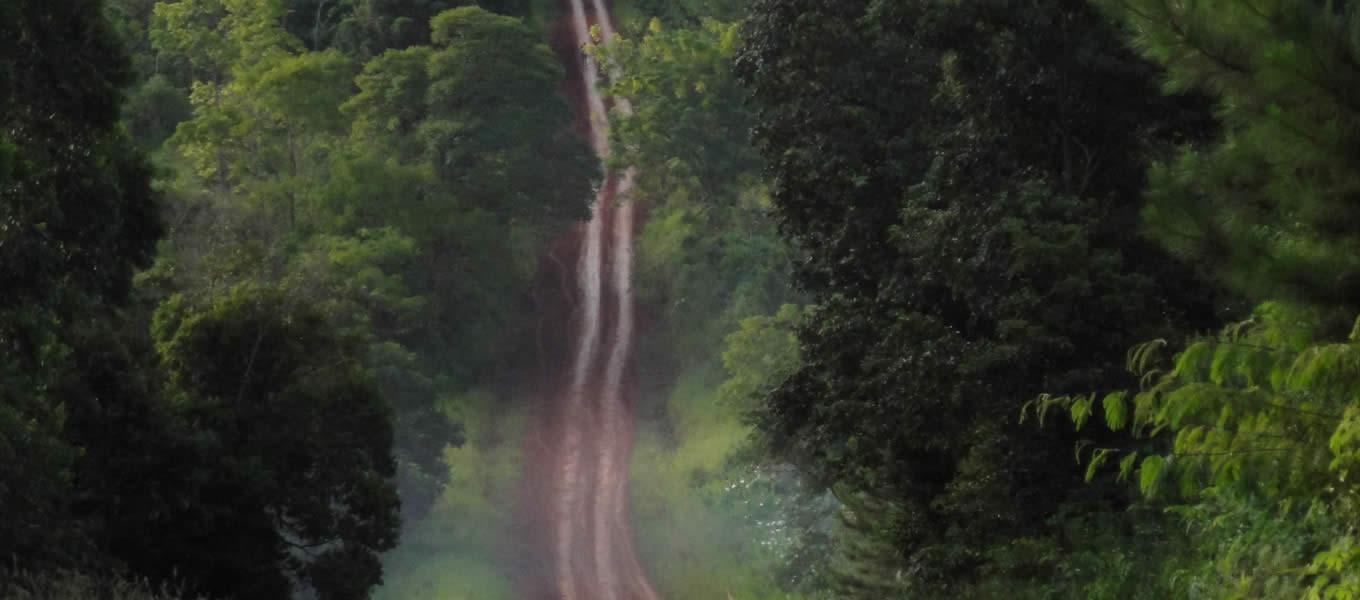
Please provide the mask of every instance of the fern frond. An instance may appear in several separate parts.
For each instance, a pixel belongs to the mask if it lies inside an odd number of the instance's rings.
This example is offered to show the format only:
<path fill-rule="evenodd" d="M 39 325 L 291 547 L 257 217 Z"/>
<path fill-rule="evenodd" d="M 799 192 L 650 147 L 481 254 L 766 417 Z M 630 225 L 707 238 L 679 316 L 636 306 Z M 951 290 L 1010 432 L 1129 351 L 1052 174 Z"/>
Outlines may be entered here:
<path fill-rule="evenodd" d="M 1095 451 L 1088 464 L 1084 479 L 1088 482 L 1092 480 L 1099 467 L 1106 461 L 1113 450 L 1109 448 L 1100 448 Z"/>
<path fill-rule="evenodd" d="M 1145 343 L 1136 345 L 1129 350 L 1126 357 L 1126 368 L 1131 372 L 1135 374 L 1142 375 L 1148 373 L 1148 363 L 1155 359 L 1158 350 L 1168 344 L 1166 340 L 1160 338 Z"/>
<path fill-rule="evenodd" d="M 1081 429 L 1092 413 L 1092 408 L 1095 398 L 1094 394 L 1072 397 L 1069 408 L 1072 420 L 1077 430 Z"/>
<path fill-rule="evenodd" d="M 1105 411 L 1105 418 L 1107 426 L 1112 430 L 1117 430 L 1122 429 L 1128 425 L 1128 408 L 1124 399 L 1125 393 L 1121 391 L 1107 394 L 1102 401 Z"/>
<path fill-rule="evenodd" d="M 1132 472 L 1138 457 L 1139 453 L 1135 451 L 1125 456 L 1119 463 L 1119 471 L 1116 480 L 1120 482 L 1126 481 Z"/>
<path fill-rule="evenodd" d="M 1153 497 L 1164 462 L 1163 456 L 1153 454 L 1144 458 L 1139 469 L 1139 486 L 1142 493 L 1149 497 Z"/>

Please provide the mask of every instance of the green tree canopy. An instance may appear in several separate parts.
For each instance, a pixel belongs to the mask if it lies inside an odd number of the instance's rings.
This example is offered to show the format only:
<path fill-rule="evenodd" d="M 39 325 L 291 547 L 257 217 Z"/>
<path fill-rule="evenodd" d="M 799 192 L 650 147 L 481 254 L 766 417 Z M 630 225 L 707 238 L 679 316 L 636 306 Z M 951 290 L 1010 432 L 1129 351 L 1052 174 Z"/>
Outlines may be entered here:
<path fill-rule="evenodd" d="M 1360 133 L 1360 68 L 1355 63 L 1354 8 L 1346 10 L 1344 19 L 1316 2 L 1285 0 L 1257 2 L 1226 0 L 1177 4 L 1137 1 L 1108 4 L 1112 11 L 1127 20 L 1135 33 L 1134 44 L 1147 56 L 1167 65 L 1167 90 L 1200 89 L 1214 94 L 1225 131 L 1222 139 L 1210 149 L 1185 151 L 1178 159 L 1158 164 L 1151 172 L 1146 215 L 1149 231 L 1168 247 L 1195 260 L 1211 264 L 1227 283 L 1257 299 L 1281 298 L 1340 310 L 1340 334 L 1360 307 L 1360 238 L 1355 234 L 1360 217 L 1355 200 L 1360 192 L 1360 176 L 1354 155 Z"/>
<path fill-rule="evenodd" d="M 387 53 L 367 64 L 357 80 L 360 92 L 343 107 L 355 120 L 355 134 L 362 143 L 381 143 L 394 150 L 403 161 L 423 160 L 432 165 L 442 187 L 437 194 L 466 208 L 487 210 L 501 218 L 536 223 L 585 218 L 599 172 L 596 159 L 586 142 L 571 129 L 572 115 L 564 99 L 554 91 L 563 72 L 537 32 L 515 19 L 470 6 L 440 13 L 431 21 L 433 48 L 420 47 Z"/>
<path fill-rule="evenodd" d="M 290 598 L 295 583 L 325 599 L 365 598 L 382 577 L 378 554 L 395 546 L 399 529 L 398 500 L 393 484 L 391 410 L 362 366 L 362 346 L 337 334 L 322 311 L 282 292 L 241 286 L 203 310 L 192 310 L 183 299 L 173 299 L 158 310 L 155 331 L 173 402 L 192 428 L 193 448 L 201 461 L 191 474 L 193 501 L 164 517 L 167 530 L 159 543 L 172 543 L 180 556 L 165 564 L 213 594 L 257 598 Z"/>
<path fill-rule="evenodd" d="M 156 197 L 150 186 L 151 170 L 118 126 L 122 87 L 131 82 L 131 65 L 98 1 L 7 2 L 0 9 L 0 284 L 5 290 L 0 302 L 0 454 L 4 454 L 4 485 L 0 487 L 0 511 L 7 515 L 0 527 L 0 554 L 40 560 L 76 548 L 57 542 L 77 529 L 66 515 L 75 450 L 61 437 L 66 413 L 58 387 L 63 377 L 78 377 L 71 354 L 80 349 L 80 328 L 96 328 L 105 315 L 97 309 L 102 304 L 118 305 L 128 301 L 133 271 L 148 264 L 161 230 Z"/>
<path fill-rule="evenodd" d="M 1261 303 L 1252 318 L 1184 346 L 1161 339 L 1138 345 L 1129 354 L 1128 369 L 1144 378 L 1138 392 L 1044 396 L 1034 403 L 1040 414 L 1061 407 L 1080 427 L 1089 419 L 1149 440 L 1135 444 L 1094 444 L 1081 453 L 1092 475 L 1107 463 L 1151 498 L 1169 503 L 1197 538 L 1191 557 L 1175 569 L 1181 586 L 1207 598 L 1348 598 L 1360 593 L 1355 537 L 1356 493 L 1349 474 L 1357 460 L 1356 382 L 1357 301 L 1353 197 L 1356 189 L 1355 123 L 1356 29 L 1360 16 L 1342 2 L 1232 0 L 1173 4 L 1137 1 L 1105 3 L 1112 13 L 1127 21 L 1139 51 L 1165 65 L 1168 91 L 1200 89 L 1217 97 L 1223 137 L 1205 148 L 1186 148 L 1178 159 L 1152 166 L 1144 214 L 1149 232 L 1169 248 L 1213 268 L 1227 284 Z M 1168 361 L 1162 351 L 1166 347 L 1180 348 Z"/>
<path fill-rule="evenodd" d="M 1002 564 L 996 553 L 1021 538 L 1048 535 L 1048 520 L 1071 500 L 1077 510 L 1100 510 L 1106 499 L 1078 500 L 1081 474 L 1070 466 L 1071 436 L 1016 424 L 1019 407 L 1041 391 L 1129 385 L 1133 380 L 1108 363 L 1136 341 L 1214 322 L 1212 296 L 1192 272 L 1137 235 L 1140 189 L 1149 154 L 1213 130 L 1203 100 L 1160 95 L 1153 66 L 1108 40 L 1119 31 L 1095 8 L 1077 0 L 1038 0 L 1023 3 L 831 2 L 755 2 L 736 66 L 757 110 L 756 142 L 765 157 L 780 229 L 804 255 L 795 278 L 817 306 L 799 335 L 803 365 L 769 396 L 756 419 L 776 450 L 805 466 L 820 481 L 878 495 L 898 505 L 886 527 L 911 574 L 915 594 L 941 594 L 987 577 L 1043 581 L 1045 569 L 1025 560 Z"/>

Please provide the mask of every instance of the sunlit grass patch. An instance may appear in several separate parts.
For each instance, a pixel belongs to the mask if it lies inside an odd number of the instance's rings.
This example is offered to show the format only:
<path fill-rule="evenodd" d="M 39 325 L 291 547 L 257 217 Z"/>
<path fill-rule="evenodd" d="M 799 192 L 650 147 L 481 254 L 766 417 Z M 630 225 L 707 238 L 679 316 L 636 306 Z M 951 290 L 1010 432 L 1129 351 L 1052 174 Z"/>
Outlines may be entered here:
<path fill-rule="evenodd" d="M 509 581 L 490 557 L 473 547 L 438 548 L 417 544 L 408 544 L 389 554 L 386 561 L 386 583 L 375 592 L 374 600 L 510 600 L 514 598 Z"/>
<path fill-rule="evenodd" d="M 716 389 L 722 379 L 717 368 L 692 369 L 679 377 L 666 399 L 668 427 L 639 423 L 631 469 L 631 507 L 640 556 L 664 598 L 737 598 L 749 600 L 797 598 L 777 589 L 758 554 L 756 533 L 742 515 L 714 500 L 721 492 L 725 464 L 746 440 L 750 431 L 733 408 L 718 403 Z"/>
<path fill-rule="evenodd" d="M 430 514 L 423 520 L 407 524 L 400 547 L 384 556 L 385 584 L 375 593 L 375 600 L 509 600 L 515 597 L 510 580 L 499 559 L 506 539 L 514 489 L 519 483 L 521 460 L 520 442 L 527 417 L 522 406 L 507 401 L 486 389 L 476 389 L 451 400 L 444 408 L 451 418 L 464 425 L 467 442 L 460 447 L 445 449 L 445 461 L 451 472 L 450 483 Z"/>

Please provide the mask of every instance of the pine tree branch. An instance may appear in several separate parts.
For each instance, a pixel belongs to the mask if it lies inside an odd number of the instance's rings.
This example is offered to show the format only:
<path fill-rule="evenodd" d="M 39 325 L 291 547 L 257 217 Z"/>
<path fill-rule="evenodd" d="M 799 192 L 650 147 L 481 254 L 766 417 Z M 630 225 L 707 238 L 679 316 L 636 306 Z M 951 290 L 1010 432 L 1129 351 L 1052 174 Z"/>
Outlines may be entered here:
<path fill-rule="evenodd" d="M 1292 70 L 1285 71 L 1295 76 L 1300 81 L 1310 85 L 1332 97 L 1342 105 L 1347 107 L 1356 112 L 1360 112 L 1360 105 L 1336 89 L 1328 85 L 1327 81 L 1334 81 L 1334 77 L 1328 72 L 1327 64 L 1314 42 L 1314 37 L 1310 36 L 1305 40 L 1291 40 L 1307 48 L 1326 77 L 1321 81 L 1308 77 L 1301 72 Z M 1281 26 L 1281 19 L 1271 17 L 1248 0 L 1240 0 L 1250 13 L 1255 15 L 1270 26 L 1283 39 L 1289 39 L 1293 36 Z"/>

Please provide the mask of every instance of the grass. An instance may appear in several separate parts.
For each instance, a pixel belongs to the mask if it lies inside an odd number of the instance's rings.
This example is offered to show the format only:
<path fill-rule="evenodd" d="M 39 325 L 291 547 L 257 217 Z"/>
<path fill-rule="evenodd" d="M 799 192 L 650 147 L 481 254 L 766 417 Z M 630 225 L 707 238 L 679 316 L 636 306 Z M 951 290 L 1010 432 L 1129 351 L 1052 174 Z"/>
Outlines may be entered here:
<path fill-rule="evenodd" d="M 178 587 L 168 585 L 153 586 L 144 581 L 132 580 L 112 575 L 96 575 L 72 571 L 36 572 L 19 569 L 0 570 L 0 598 L 11 600 L 190 600 Z"/>
<path fill-rule="evenodd" d="M 666 397 L 668 428 L 657 424 L 640 427 L 631 466 L 631 503 L 634 527 L 643 563 L 652 566 L 650 575 L 663 596 L 669 598 L 735 598 L 741 600 L 787 600 L 796 598 L 778 590 L 771 581 L 768 566 L 762 561 L 753 542 L 755 535 L 746 519 L 716 500 L 722 495 L 724 465 L 750 434 L 734 409 L 716 402 L 716 391 L 724 375 L 716 366 L 696 367 L 681 375 Z"/>
<path fill-rule="evenodd" d="M 386 583 L 374 595 L 375 600 L 512 600 L 514 596 L 509 581 L 483 548 L 405 544 L 385 557 Z"/>
<path fill-rule="evenodd" d="M 519 444 L 526 418 L 521 409 L 486 390 L 475 390 L 448 403 L 449 416 L 464 424 L 468 440 L 462 447 L 446 449 L 445 460 L 451 471 L 451 482 L 430 515 L 423 520 L 408 525 L 400 546 L 384 556 L 385 582 L 375 593 L 374 600 L 512 600 L 514 596 L 510 582 L 497 559 L 500 546 L 505 538 L 513 489 L 518 483 L 521 458 Z"/>

